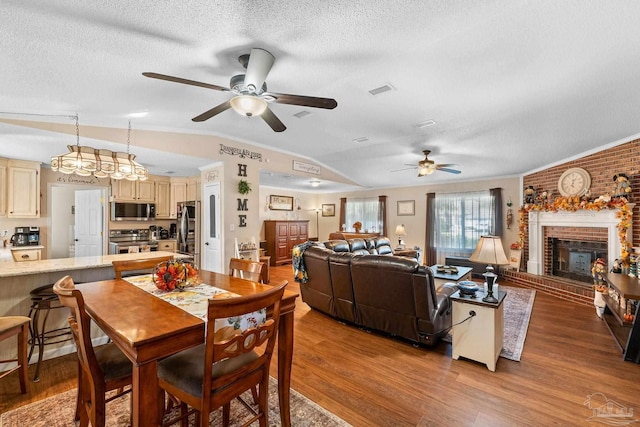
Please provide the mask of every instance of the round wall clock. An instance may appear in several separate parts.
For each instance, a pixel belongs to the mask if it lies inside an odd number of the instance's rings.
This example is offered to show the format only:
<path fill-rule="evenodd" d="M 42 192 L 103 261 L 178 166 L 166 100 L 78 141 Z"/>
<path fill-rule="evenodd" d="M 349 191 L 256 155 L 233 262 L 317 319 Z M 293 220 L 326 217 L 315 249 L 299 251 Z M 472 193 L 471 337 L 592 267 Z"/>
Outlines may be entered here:
<path fill-rule="evenodd" d="M 566 196 L 582 196 L 590 189 L 591 179 L 589 173 L 585 170 L 581 168 L 570 168 L 561 175 L 558 182 L 558 189 L 561 195 Z"/>

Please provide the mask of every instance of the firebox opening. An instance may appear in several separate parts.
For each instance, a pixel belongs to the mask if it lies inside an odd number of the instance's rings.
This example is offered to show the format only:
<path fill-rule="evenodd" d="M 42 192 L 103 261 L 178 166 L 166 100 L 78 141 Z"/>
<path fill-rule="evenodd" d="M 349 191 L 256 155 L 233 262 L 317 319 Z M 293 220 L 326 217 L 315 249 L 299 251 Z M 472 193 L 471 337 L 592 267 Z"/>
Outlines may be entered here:
<path fill-rule="evenodd" d="M 591 271 L 591 267 L 594 261 L 598 258 L 603 258 L 606 266 L 608 248 L 606 242 L 575 241 L 563 239 L 551 238 L 552 250 L 552 275 L 588 283 L 592 283 Z"/>

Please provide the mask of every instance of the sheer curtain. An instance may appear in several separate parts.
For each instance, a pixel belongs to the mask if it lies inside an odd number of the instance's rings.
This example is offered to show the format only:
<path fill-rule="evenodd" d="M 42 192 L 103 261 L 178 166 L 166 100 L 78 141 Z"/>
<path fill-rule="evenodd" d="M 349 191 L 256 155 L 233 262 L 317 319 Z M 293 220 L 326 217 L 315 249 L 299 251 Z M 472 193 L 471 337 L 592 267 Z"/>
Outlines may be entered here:
<path fill-rule="evenodd" d="M 436 194 L 433 203 L 433 216 L 431 225 L 433 232 L 431 238 L 436 250 L 437 264 L 444 264 L 446 256 L 459 256 L 466 257 L 470 256 L 481 236 L 490 234 L 495 231 L 496 219 L 495 198 L 491 196 L 489 191 Z"/>
<path fill-rule="evenodd" d="M 384 217 L 383 213 L 384 209 L 381 209 L 382 201 L 377 197 L 372 198 L 347 198 L 345 205 L 345 223 L 347 231 L 353 231 L 353 224 L 358 221 L 362 223 L 362 231 L 375 232 L 383 232 L 384 228 Z"/>

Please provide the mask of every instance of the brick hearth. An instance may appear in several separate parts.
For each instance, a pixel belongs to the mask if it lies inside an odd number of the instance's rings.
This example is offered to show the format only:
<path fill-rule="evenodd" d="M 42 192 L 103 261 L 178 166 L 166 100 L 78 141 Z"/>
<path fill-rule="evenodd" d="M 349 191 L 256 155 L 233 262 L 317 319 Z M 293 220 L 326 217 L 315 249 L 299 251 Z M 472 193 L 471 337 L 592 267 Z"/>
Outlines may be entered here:
<path fill-rule="evenodd" d="M 533 289 L 550 294 L 559 298 L 584 305 L 593 306 L 594 294 L 594 288 L 589 284 L 559 277 L 544 275 L 536 275 L 523 272 L 517 272 L 514 270 L 501 269 L 499 281 L 501 277 L 509 281 L 524 287 Z"/>

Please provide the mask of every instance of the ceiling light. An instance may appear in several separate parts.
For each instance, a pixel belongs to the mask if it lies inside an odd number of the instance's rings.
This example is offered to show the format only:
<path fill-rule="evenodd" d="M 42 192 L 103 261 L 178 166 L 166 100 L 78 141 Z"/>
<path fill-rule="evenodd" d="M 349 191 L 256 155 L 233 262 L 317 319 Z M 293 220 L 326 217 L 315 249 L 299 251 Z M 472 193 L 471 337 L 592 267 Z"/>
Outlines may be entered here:
<path fill-rule="evenodd" d="M 140 118 L 145 117 L 150 113 L 147 111 L 143 111 L 141 112 L 130 113 L 128 116 L 128 117 L 133 118 Z"/>
<path fill-rule="evenodd" d="M 230 100 L 231 108 L 239 114 L 249 117 L 262 114 L 266 110 L 267 106 L 267 102 L 259 97 L 252 95 L 248 95 L 244 94 L 242 95 L 238 95 L 234 97 Z"/>
<path fill-rule="evenodd" d="M 424 176 L 432 174 L 435 170 L 436 169 L 425 165 L 420 165 L 418 169 L 418 176 Z"/>
<path fill-rule="evenodd" d="M 128 153 L 114 152 L 110 150 L 102 149 L 97 149 L 86 146 L 80 146 L 79 141 L 79 132 L 78 115 L 74 116 L 76 123 L 76 134 L 77 144 L 67 146 L 69 152 L 51 158 L 51 169 L 66 174 L 75 174 L 81 176 L 88 176 L 93 175 L 98 178 L 105 178 L 109 177 L 114 179 L 145 180 L 148 178 L 148 170 L 134 160 L 135 156 Z M 127 150 L 129 150 L 129 141 L 131 126 L 129 121 L 129 131 L 127 143 Z"/>
<path fill-rule="evenodd" d="M 312 187 L 317 187 L 322 183 L 318 180 L 313 180 L 309 181 Z"/>

